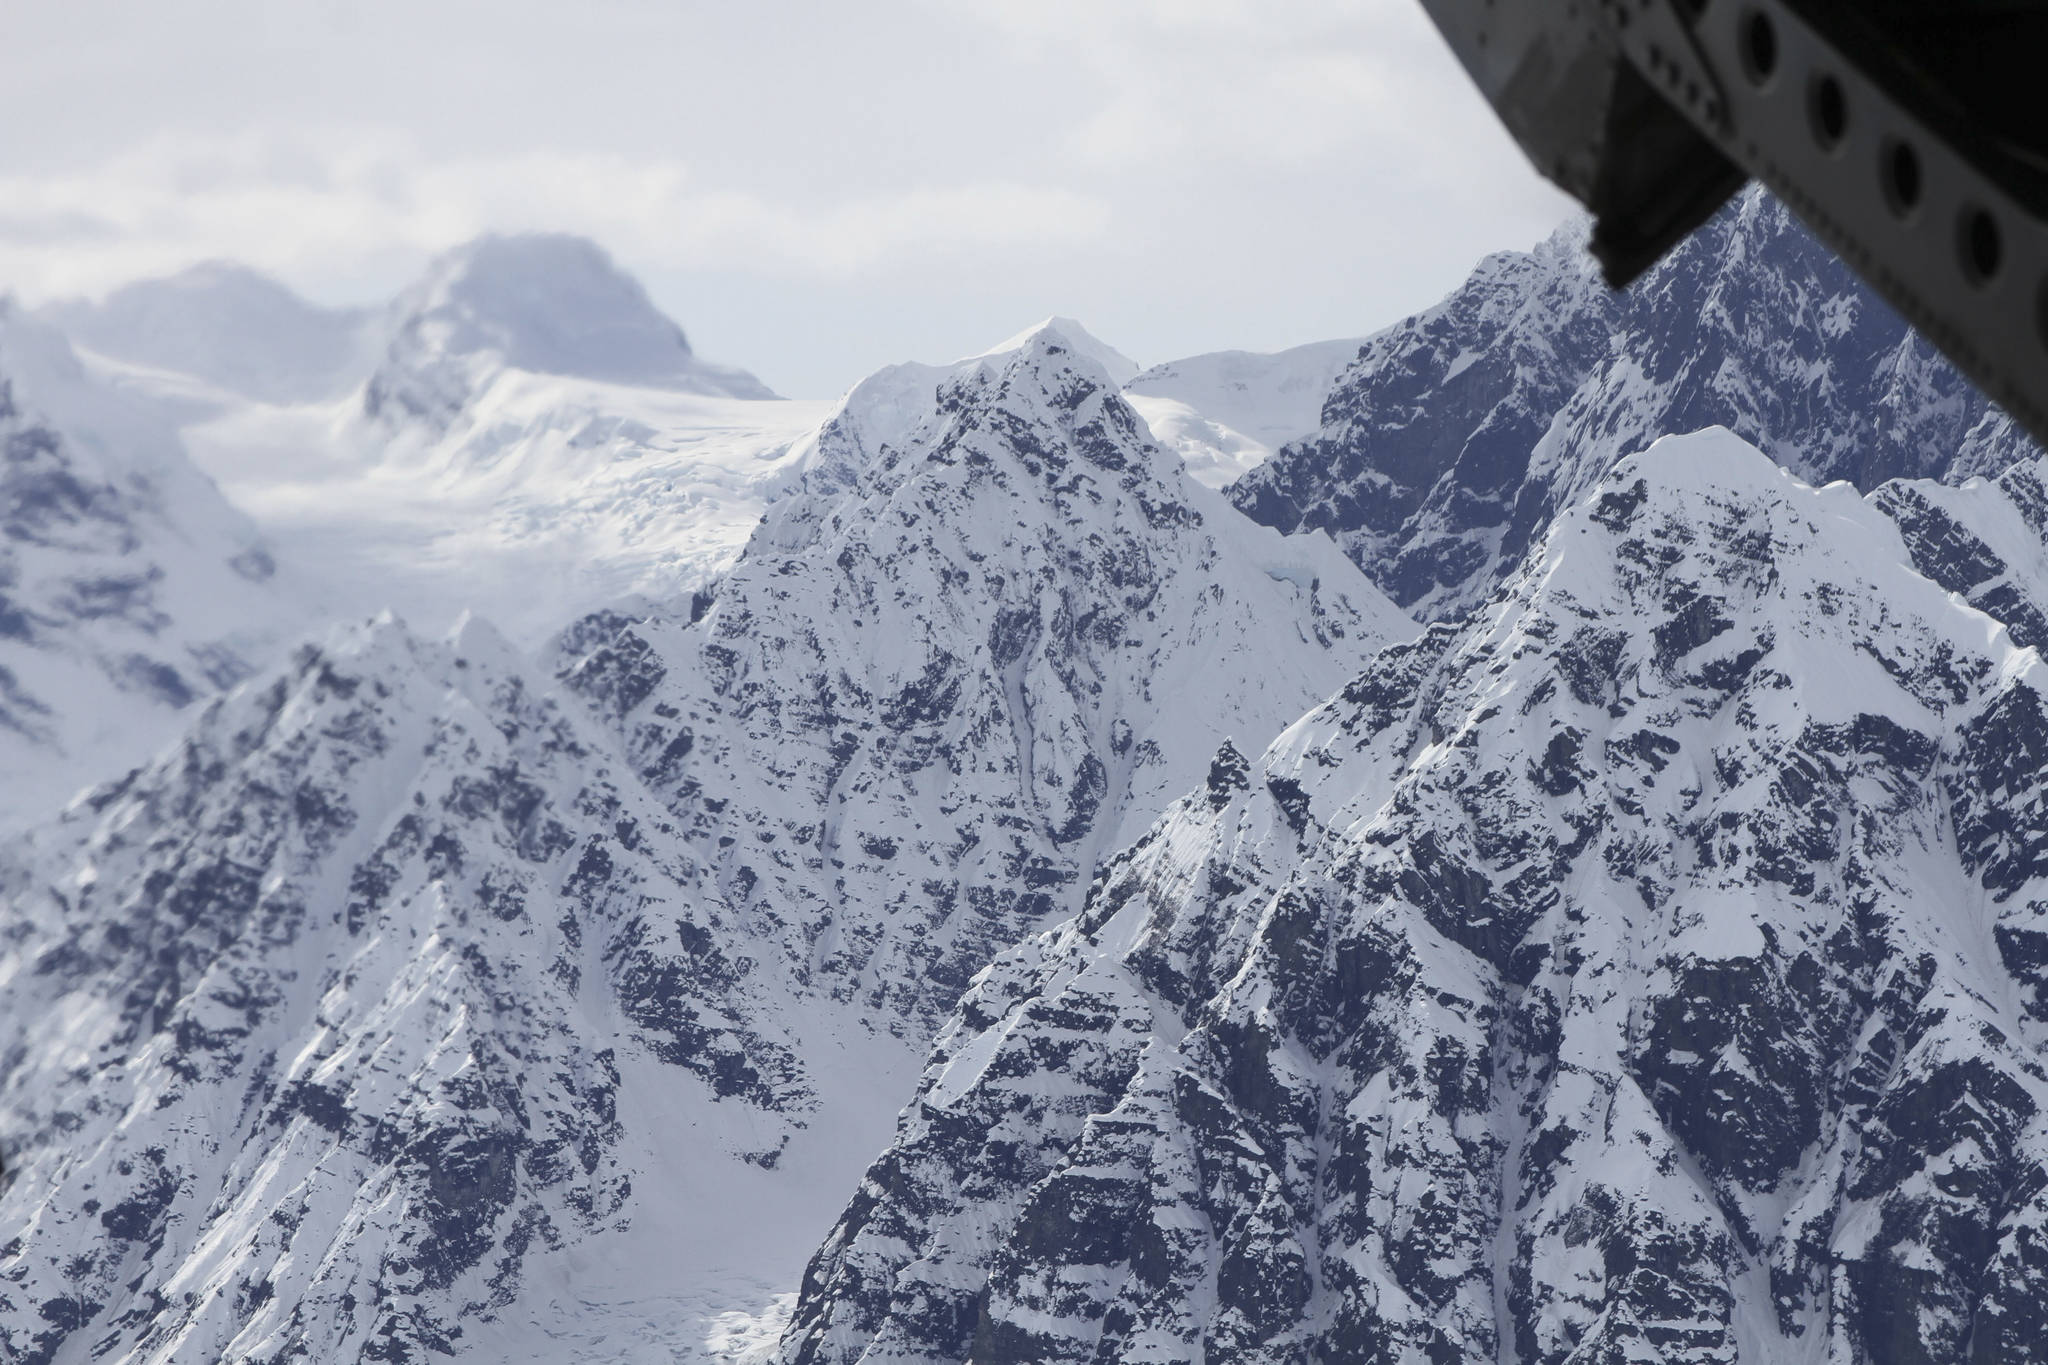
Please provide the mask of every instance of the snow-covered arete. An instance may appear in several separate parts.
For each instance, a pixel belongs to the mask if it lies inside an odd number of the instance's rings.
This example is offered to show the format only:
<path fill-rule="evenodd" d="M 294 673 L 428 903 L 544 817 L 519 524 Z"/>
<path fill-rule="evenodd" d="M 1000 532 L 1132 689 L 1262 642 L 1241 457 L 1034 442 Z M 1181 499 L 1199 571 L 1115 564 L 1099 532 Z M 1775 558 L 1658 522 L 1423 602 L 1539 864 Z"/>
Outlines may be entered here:
<path fill-rule="evenodd" d="M 563 686 L 475 618 L 438 640 L 385 616 L 310 647 L 203 710 L 180 743 L 0 854 L 0 988 L 13 1003 L 0 1042 L 0 1140 L 15 1171 L 0 1201 L 0 1350 L 37 1365 L 109 1353 L 140 1360 L 673 1358 L 761 1337 L 744 1312 L 771 1308 L 888 1132 L 934 1025 L 989 954 L 1076 909 L 1097 860 L 1196 778 L 1224 734 L 1271 733 L 1412 627 L 1323 536 L 1289 540 L 1244 520 L 1149 440 L 1103 370 L 1043 327 L 1008 352 L 937 371 L 922 387 L 898 370 L 855 392 L 818 438 L 806 479 L 773 506 L 703 616 L 595 617 L 562 634 Z"/>
<path fill-rule="evenodd" d="M 1444 302 L 1373 337 L 1327 396 L 1319 430 L 1247 473 L 1229 493 L 1254 518 L 1286 530 L 1326 528 L 1395 600 L 1424 619 L 1453 619 L 1471 612 L 1514 570 L 1555 517 L 1622 460 L 1662 436 L 1723 424 L 1811 483 L 1845 478 L 1867 491 L 1890 478 L 1990 476 L 2036 451 L 2027 438 L 1768 194 L 1757 188 L 1739 198 L 1622 294 L 1606 290 L 1581 245 L 1586 225 L 1570 224 L 1532 252 L 1491 256 Z"/>
<path fill-rule="evenodd" d="M 2048 1039 L 2048 829 L 2043 829 L 2048 675 L 1996 622 L 1913 570 L 1895 526 L 1847 485 L 1806 488 L 1726 431 L 1662 441 L 1591 488 L 1475 618 L 1394 647 L 1254 760 L 1221 747 L 1205 782 L 1112 864 L 1077 919 L 1002 956 L 978 977 L 938 1043 L 897 1133 L 813 1262 L 782 1347 L 786 1361 L 1302 1360 L 2030 1361 L 2048 1332 L 2048 1080 L 2038 1059 Z"/>

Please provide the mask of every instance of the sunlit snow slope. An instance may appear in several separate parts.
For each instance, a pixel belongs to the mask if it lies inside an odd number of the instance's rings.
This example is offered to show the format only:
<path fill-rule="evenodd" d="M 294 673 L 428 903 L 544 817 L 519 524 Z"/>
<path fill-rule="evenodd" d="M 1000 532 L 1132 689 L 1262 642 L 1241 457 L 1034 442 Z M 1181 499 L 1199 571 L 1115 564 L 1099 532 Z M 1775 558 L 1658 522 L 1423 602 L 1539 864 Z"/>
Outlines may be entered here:
<path fill-rule="evenodd" d="M 1124 386 L 1125 399 L 1146 419 L 1158 440 L 1181 455 L 1194 477 L 1211 488 L 1221 488 L 1256 467 L 1284 445 L 1314 433 L 1321 425 L 1323 406 L 1340 375 L 1360 356 L 1363 340 L 1338 340 L 1310 344 L 1271 354 L 1230 351 L 1195 356 L 1153 367 L 1131 378 Z"/>
<path fill-rule="evenodd" d="M 299 618 L 297 599 L 280 585 L 270 550 L 252 526 L 189 461 L 174 429 L 154 405 L 100 384 L 84 370 L 62 337 L 0 298 L 0 828 L 51 813 L 78 788 L 125 770 L 175 734 L 185 707 L 238 681 L 278 649 Z"/>
<path fill-rule="evenodd" d="M 1293 542 L 1243 519 L 1151 442 L 1100 366 L 1045 327 L 998 353 L 950 367 L 900 367 L 863 384 L 797 456 L 806 471 L 749 540 L 708 610 L 588 618 L 562 636 L 563 687 L 476 620 L 438 641 L 386 616 L 308 648 L 205 711 L 176 748 L 0 854 L 0 989 L 20 1003 L 0 1037 L 0 1138 L 15 1174 L 0 1197 L 0 1349 L 38 1365 L 116 1353 L 136 1359 L 691 1359 L 784 1291 L 889 1128 L 934 1025 L 989 954 L 1076 909 L 1096 861 L 1199 775 L 1222 734 L 1269 735 L 1412 626 L 1321 536 Z"/>
<path fill-rule="evenodd" d="M 2048 1000 L 2048 829 L 2043 826 L 2048 676 L 1999 624 L 1911 568 L 1897 528 L 1846 485 L 1803 487 L 1725 430 L 1663 441 L 1587 490 L 1482 611 L 1388 651 L 1257 758 L 1219 748 L 1206 781 L 1114 862 L 1077 919 L 1006 954 L 978 978 L 929 1059 L 917 1098 L 809 1270 L 782 1352 L 788 1362 L 1285 1361 L 2025 1362 L 2039 1359 L 2048 1271 Z M 2002 519 L 1997 491 L 1982 484 L 1950 505 Z"/>

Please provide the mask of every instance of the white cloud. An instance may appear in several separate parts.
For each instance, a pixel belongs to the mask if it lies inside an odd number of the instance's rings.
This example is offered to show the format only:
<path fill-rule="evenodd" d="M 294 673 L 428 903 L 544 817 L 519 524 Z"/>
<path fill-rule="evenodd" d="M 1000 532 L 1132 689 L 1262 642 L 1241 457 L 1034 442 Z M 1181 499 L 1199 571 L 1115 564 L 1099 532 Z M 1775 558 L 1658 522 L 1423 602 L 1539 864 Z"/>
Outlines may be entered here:
<path fill-rule="evenodd" d="M 1073 153 L 1104 169 L 1172 159 L 1305 165 L 1347 153 L 1375 165 L 1453 157 L 1492 132 L 1484 104 L 1465 82 L 1415 0 L 1109 0 L 928 0 L 987 23 L 1045 61 L 1089 67 L 1097 76 L 1102 102 L 1082 118 L 1069 140 Z"/>
<path fill-rule="evenodd" d="M 269 0 L 93 0 L 93 4 L 16 4 L 0 54 L 0 125 L 33 134 L 0 139 L 0 293 L 92 292 L 208 257 L 241 258 L 328 302 L 376 303 L 407 282 L 431 252 L 482 231 L 539 228 L 582 232 L 609 247 L 713 354 L 749 365 L 789 392 L 830 392 L 879 363 L 972 350 L 1050 311 L 1082 316 L 1128 351 L 1156 358 L 1222 346 L 1274 346 L 1370 330 L 1438 297 L 1485 251 L 1535 241 L 1565 212 L 1563 199 L 1539 183 L 1411 0 L 879 0 L 851 6 L 800 0 L 619 0 L 573 7 L 518 0 L 349 0 L 348 5 L 279 5 Z"/>
<path fill-rule="evenodd" d="M 1103 201 L 1073 189 L 986 179 L 812 202 L 775 202 L 754 191 L 699 184 L 681 161 L 554 151 L 433 159 L 402 135 L 353 130 L 312 134 L 251 133 L 232 137 L 161 134 L 95 166 L 0 177 L 0 278 L 32 299 L 100 290 L 125 280 L 173 269 L 202 257 L 229 256 L 286 276 L 347 274 L 355 262 L 434 251 L 487 230 L 550 229 L 588 234 L 649 267 L 746 269 L 770 274 L 835 276 L 945 253 L 1069 246 L 1098 239 L 1109 229 L 1110 211 Z"/>

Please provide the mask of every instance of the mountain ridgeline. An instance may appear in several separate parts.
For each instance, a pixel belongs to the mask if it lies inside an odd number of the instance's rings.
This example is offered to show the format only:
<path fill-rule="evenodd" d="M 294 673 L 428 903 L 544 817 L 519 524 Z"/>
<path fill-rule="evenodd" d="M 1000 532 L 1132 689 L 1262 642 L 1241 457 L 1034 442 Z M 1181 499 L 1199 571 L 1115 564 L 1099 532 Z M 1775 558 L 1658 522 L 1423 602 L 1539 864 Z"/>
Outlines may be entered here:
<path fill-rule="evenodd" d="M 1287 531 L 1326 529 L 1391 597 L 1426 621 L 1470 614 L 1524 558 L 1554 516 L 1602 478 L 1613 463 L 1664 435 L 1725 425 L 1809 483 L 1846 479 L 1867 492 L 1888 479 L 1990 476 L 2037 452 L 2030 441 L 1771 197 L 1753 188 L 1623 293 L 1607 291 L 1580 245 L 1584 225 L 1569 225 L 1533 252 L 1491 256 L 1446 301 L 1371 338 L 1325 398 L 1321 428 L 1243 476 L 1228 491 L 1252 518 Z"/>
<path fill-rule="evenodd" d="M 2031 1362 L 2048 1336 L 2048 1073 L 2048 831 L 2041 828 L 2048 708 L 2039 656 L 1911 567 L 1896 527 L 1849 488 L 1807 489 L 1727 432 L 1708 432 L 1624 461 L 1566 512 L 1483 611 L 1394 648 L 1257 758 L 1220 748 L 1207 781 L 1105 869 L 1078 918 L 1007 953 L 978 978 L 928 1061 L 916 1100 L 810 1268 L 784 1347 L 790 1362 L 1119 1360 L 1740 1361 Z M 1982 487 L 1952 515 L 2003 511 Z"/>
<path fill-rule="evenodd" d="M 1624 296 L 1604 291 L 1569 236 L 1486 262 L 1442 305 L 1363 341 L 1137 367 L 1063 318 L 952 365 L 897 365 L 808 408 L 707 361 L 596 246 L 556 236 L 488 238 L 448 254 L 382 316 L 318 309 L 225 266 L 48 313 L 87 345 L 0 314 L 0 753 L 19 768 L 21 830 L 0 840 L 0 1358 L 32 1364 L 296 1360 L 954 1365 L 1052 1361 L 2018 1365 L 2048 1360 L 2048 677 L 2048 463 L 1764 195 L 1746 195 Z M 361 569 L 408 610 L 327 621 L 304 585 Z M 511 632 L 435 614 L 460 600 L 519 616 Z"/>
<path fill-rule="evenodd" d="M 1232 734 L 1270 734 L 1354 672 L 1375 646 L 1415 630 L 1322 536 L 1289 541 L 1241 519 L 1154 443 L 1099 367 L 1051 325 L 1004 354 L 936 372 L 924 366 L 884 372 L 857 388 L 820 434 L 799 492 L 774 504 L 702 622 L 636 625 L 574 668 L 569 681 L 615 723 L 645 782 L 663 792 L 736 903 L 746 906 L 796 975 L 881 1016 L 908 1015 L 922 1037 L 946 1014 L 970 976 L 1003 946 L 1074 907 L 1095 866 L 1198 777 L 1214 744 Z"/>
<path fill-rule="evenodd" d="M 1290 541 L 1239 516 L 1153 443 L 1100 367 L 1050 327 L 954 368 L 889 371 L 850 394 L 699 620 L 593 617 L 564 635 L 559 684 L 478 621 L 434 642 L 389 616 L 306 649 L 201 711 L 181 743 L 8 848 L 0 878 L 0 934 L 12 1011 L 0 1087 L 13 1182 L 0 1202 L 0 1342 L 34 1365 L 111 1352 L 137 1359 L 416 1359 L 463 1349 L 502 1359 L 593 1320 L 592 1302 L 637 1282 L 636 1329 L 683 1336 L 713 1291 L 752 1306 L 789 1281 L 894 1117 L 925 1044 L 974 972 L 1005 945 L 1074 913 L 1096 863 L 1205 772 L 1209 752 L 1239 727 L 1268 734 L 1344 682 L 1377 647 L 1414 629 L 1325 538 Z M 54 1046 L 29 1032 L 36 1018 L 65 1020 Z"/>

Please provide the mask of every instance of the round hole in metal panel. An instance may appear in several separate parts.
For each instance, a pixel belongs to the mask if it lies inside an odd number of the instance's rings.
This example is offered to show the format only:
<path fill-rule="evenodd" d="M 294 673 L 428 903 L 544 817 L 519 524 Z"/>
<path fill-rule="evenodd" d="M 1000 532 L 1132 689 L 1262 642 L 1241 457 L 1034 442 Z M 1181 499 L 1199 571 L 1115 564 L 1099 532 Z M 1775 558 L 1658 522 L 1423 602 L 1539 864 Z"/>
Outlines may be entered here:
<path fill-rule="evenodd" d="M 1809 88 L 1808 111 L 1812 132 L 1816 142 L 1823 150 L 1832 152 L 1840 146 L 1847 133 L 1849 118 L 1847 99 L 1839 80 L 1832 75 L 1822 74 L 1814 79 Z"/>
<path fill-rule="evenodd" d="M 1767 14 L 1753 10 L 1743 19 L 1741 37 L 1741 53 L 1745 73 L 1754 85 L 1762 86 L 1767 83 L 1776 71 L 1778 59 L 1777 37 L 1774 24 Z"/>
<path fill-rule="evenodd" d="M 1998 274 L 2003 262 L 2003 247 L 2002 234 L 1998 221 L 1989 211 L 1977 206 L 1970 206 L 1964 210 L 1958 221 L 1957 244 L 1962 274 L 1974 285 L 1986 285 Z"/>
<path fill-rule="evenodd" d="M 1923 190 L 1921 163 L 1917 152 L 1909 142 L 1891 137 L 1882 145 L 1879 168 L 1880 184 L 1886 202 L 1895 215 L 1903 219 L 1909 217 L 1919 206 Z"/>

